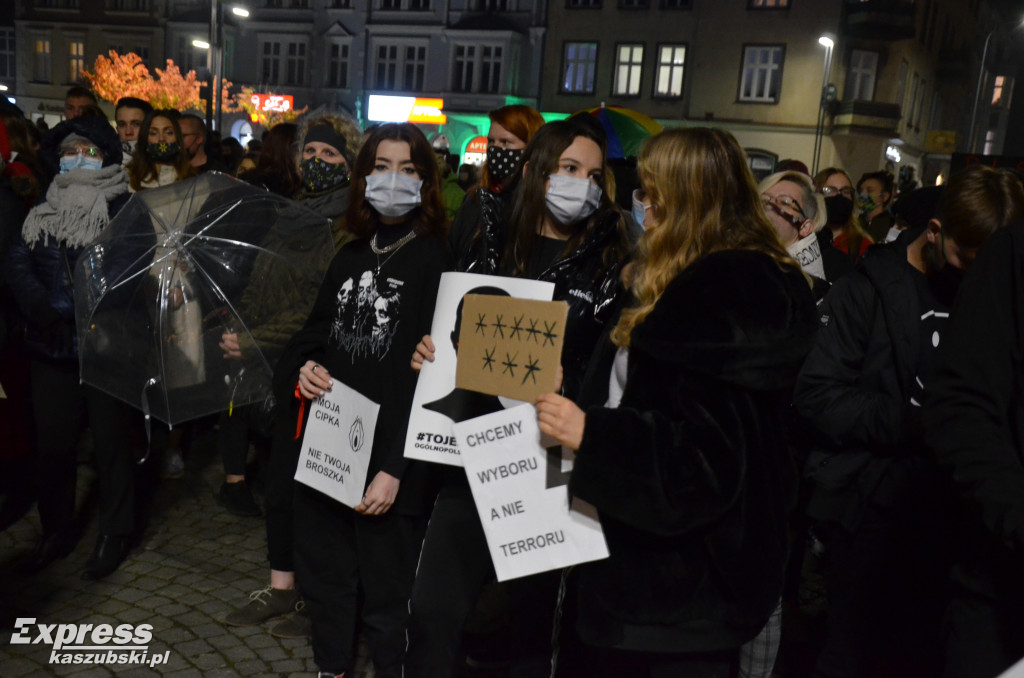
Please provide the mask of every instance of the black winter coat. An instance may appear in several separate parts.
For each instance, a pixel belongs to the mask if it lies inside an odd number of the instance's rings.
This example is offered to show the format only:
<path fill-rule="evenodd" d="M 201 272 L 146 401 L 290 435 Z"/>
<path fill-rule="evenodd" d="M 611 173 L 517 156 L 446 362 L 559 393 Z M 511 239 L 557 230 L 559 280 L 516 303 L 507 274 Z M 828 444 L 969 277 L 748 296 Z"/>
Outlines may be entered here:
<path fill-rule="evenodd" d="M 993 604 L 1011 613 L 1016 621 L 1024 602 L 1024 467 L 1024 267 L 1024 223 L 1019 222 L 996 232 L 983 247 L 960 289 L 942 343 L 940 366 L 930 388 L 924 415 L 927 445 L 943 468 L 949 472 L 966 507 L 966 545 L 958 551 L 962 559 L 955 575 L 967 587 L 992 597 Z"/>
<path fill-rule="evenodd" d="M 875 493 L 887 475 L 897 472 L 902 476 L 910 471 L 923 451 L 920 405 L 925 395 L 917 379 L 920 367 L 922 306 L 915 276 L 923 275 L 907 262 L 906 248 L 913 233 L 892 244 L 873 247 L 855 271 L 837 281 L 819 306 L 820 324 L 815 343 L 798 377 L 793 403 L 806 425 L 811 449 L 806 471 L 816 486 L 810 500 L 809 513 L 816 520 L 834 520 L 854 530 L 868 498 L 884 504 L 886 499 Z"/>
<path fill-rule="evenodd" d="M 632 331 L 625 388 L 618 408 L 604 408 L 613 346 L 605 343 L 603 366 L 591 365 L 580 401 L 587 411 L 584 434 L 570 481 L 570 492 L 598 507 L 611 558 L 578 566 L 578 632 L 588 644 L 631 650 L 685 652 L 736 649 L 761 631 L 781 594 L 787 551 L 787 516 L 795 501 L 797 476 L 784 431 L 791 389 L 802 360 L 810 348 L 815 328 L 814 302 L 808 282 L 798 270 L 782 270 L 769 256 L 751 251 L 729 251 L 712 254 L 689 266 L 671 282 L 650 314 Z"/>
<path fill-rule="evenodd" d="M 51 237 L 38 241 L 30 249 L 19 233 L 6 254 L 6 278 L 13 296 L 26 320 L 26 344 L 33 357 L 69 363 L 77 360 L 77 342 L 72 275 L 78 258 L 84 248 L 66 248 Z M 111 220 L 131 196 L 125 193 L 108 202 L 108 213 Z"/>

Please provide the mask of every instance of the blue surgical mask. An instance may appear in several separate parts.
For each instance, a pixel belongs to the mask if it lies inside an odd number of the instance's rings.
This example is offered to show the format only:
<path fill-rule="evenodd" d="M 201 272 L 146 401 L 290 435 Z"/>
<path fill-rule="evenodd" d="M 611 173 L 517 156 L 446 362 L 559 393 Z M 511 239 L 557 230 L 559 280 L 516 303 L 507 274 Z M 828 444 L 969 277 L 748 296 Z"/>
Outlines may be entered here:
<path fill-rule="evenodd" d="M 635 189 L 632 194 L 632 216 L 639 227 L 644 228 L 644 223 L 647 209 L 650 209 L 651 205 L 645 205 L 642 200 L 638 197 L 641 193 L 641 189 Z"/>
<path fill-rule="evenodd" d="M 85 169 L 94 170 L 101 169 L 103 162 L 100 158 L 89 156 L 85 156 L 80 153 L 74 156 L 63 156 L 59 158 L 60 173 L 63 174 L 67 173 L 74 169 Z"/>

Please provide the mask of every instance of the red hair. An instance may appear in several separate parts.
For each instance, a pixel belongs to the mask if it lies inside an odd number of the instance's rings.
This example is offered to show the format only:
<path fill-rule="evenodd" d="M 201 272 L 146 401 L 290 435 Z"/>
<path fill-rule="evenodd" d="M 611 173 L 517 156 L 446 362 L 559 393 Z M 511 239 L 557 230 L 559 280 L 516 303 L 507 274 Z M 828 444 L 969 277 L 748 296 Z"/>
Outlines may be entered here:
<path fill-rule="evenodd" d="M 529 144 L 535 133 L 546 123 L 540 113 L 530 106 L 522 105 L 508 105 L 487 113 L 491 122 L 496 122 L 525 143 Z M 480 187 L 490 190 L 498 183 L 491 175 L 489 169 L 485 164 L 482 175 Z"/>

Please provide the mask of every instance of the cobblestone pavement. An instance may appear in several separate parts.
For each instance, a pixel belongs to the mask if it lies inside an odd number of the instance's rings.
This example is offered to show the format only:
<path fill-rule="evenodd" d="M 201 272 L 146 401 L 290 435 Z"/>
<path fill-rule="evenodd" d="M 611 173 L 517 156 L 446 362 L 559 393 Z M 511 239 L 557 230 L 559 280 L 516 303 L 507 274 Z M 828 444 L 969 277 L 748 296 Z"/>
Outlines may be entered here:
<path fill-rule="evenodd" d="M 277 639 L 267 632 L 276 621 L 249 627 L 230 627 L 221 622 L 225 614 L 246 602 L 249 593 L 264 586 L 268 575 L 263 519 L 235 517 L 216 504 L 215 494 L 224 477 L 216 448 L 216 431 L 199 434 L 186 455 L 185 479 L 160 481 L 154 492 L 152 514 L 142 538 L 117 572 L 100 581 L 84 582 L 78 576 L 96 540 L 95 517 L 71 556 L 32 576 L 18 574 L 13 566 L 34 545 L 40 530 L 35 510 L 0 536 L 0 677 L 9 678 L 75 675 L 81 678 L 114 675 L 128 677 L 162 675 L 178 677 L 200 676 L 214 678 L 241 676 L 304 678 L 317 675 L 308 639 Z M 151 668 L 125 664 L 94 666 L 49 664 L 51 647 L 45 644 L 15 645 L 10 644 L 15 618 L 34 617 L 39 624 L 149 624 L 153 627 L 148 656 L 169 653 L 166 664 Z M 79 464 L 79 494 L 88 495 L 95 477 L 89 464 Z M 363 647 L 357 678 L 372 677 Z"/>

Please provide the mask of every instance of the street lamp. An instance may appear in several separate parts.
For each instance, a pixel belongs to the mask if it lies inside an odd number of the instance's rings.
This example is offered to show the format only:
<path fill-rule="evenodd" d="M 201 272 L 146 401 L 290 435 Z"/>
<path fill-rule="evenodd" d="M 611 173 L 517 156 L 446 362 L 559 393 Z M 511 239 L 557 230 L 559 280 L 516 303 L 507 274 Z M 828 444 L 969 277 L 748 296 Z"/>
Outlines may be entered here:
<path fill-rule="evenodd" d="M 209 128 L 219 130 L 221 126 L 222 88 L 223 56 L 224 51 L 223 36 L 223 5 L 222 0 L 210 0 L 211 13 L 209 41 L 193 40 L 192 44 L 198 48 L 207 49 L 207 67 L 210 74 L 211 89 L 210 96 L 210 103 L 207 109 L 207 124 Z M 249 11 L 243 7 L 233 5 L 231 13 L 241 18 L 249 17 Z"/>
<path fill-rule="evenodd" d="M 819 45 L 825 47 L 825 53 L 823 69 L 823 76 L 815 134 L 812 169 L 812 176 L 818 173 L 821 149 L 823 144 L 823 138 L 826 107 L 828 97 L 829 79 L 835 42 L 833 38 L 828 35 L 822 35 L 818 40 Z"/>

